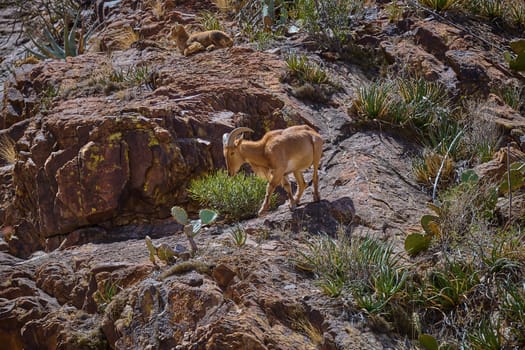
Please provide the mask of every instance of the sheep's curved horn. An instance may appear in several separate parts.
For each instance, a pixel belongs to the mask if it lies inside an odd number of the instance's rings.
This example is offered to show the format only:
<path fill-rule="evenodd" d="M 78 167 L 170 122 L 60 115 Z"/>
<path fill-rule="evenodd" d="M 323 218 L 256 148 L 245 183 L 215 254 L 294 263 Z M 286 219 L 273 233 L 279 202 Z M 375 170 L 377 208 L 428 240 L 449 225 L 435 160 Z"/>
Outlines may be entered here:
<path fill-rule="evenodd" d="M 224 135 L 223 136 L 223 142 L 226 146 L 230 147 L 234 146 L 234 142 L 238 135 L 245 132 L 255 132 L 251 129 L 246 127 L 240 127 L 235 129 L 226 137 L 225 138 L 226 134 Z"/>

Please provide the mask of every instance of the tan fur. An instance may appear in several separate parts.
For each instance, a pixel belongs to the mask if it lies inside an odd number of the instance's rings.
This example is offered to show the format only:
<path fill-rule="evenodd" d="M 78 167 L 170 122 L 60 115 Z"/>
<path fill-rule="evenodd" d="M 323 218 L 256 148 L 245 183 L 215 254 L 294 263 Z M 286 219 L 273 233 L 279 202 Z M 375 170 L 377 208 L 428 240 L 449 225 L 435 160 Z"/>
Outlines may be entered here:
<path fill-rule="evenodd" d="M 290 208 L 294 209 L 299 203 L 306 186 L 302 172 L 313 165 L 313 175 L 312 182 L 314 191 L 313 196 L 315 201 L 320 201 L 320 196 L 318 186 L 318 169 L 322 155 L 323 141 L 320 135 L 308 126 L 302 125 L 267 132 L 260 140 L 256 141 L 243 140 L 241 132 L 252 132 L 251 129 L 242 127 L 223 135 L 223 151 L 229 175 L 233 176 L 238 172 L 242 164 L 249 163 L 256 174 L 268 180 L 265 199 L 259 211 L 259 215 L 268 210 L 270 203 L 270 197 L 278 185 L 282 185 L 288 194 Z M 292 172 L 297 182 L 297 191 L 294 197 L 287 176 Z"/>
<path fill-rule="evenodd" d="M 206 50 L 210 51 L 216 48 L 224 48 L 233 46 L 233 41 L 231 37 L 224 32 L 217 30 L 206 31 L 188 34 L 183 25 L 178 24 L 171 30 L 171 36 L 176 40 L 177 46 L 182 53 L 187 56 L 197 52 Z"/>

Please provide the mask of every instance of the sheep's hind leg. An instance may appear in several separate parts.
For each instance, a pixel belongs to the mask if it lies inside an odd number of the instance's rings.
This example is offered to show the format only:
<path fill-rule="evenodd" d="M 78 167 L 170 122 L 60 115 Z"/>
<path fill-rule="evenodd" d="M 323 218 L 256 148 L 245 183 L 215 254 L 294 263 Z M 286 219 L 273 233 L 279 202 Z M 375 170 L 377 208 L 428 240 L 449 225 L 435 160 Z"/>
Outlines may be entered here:
<path fill-rule="evenodd" d="M 296 205 L 293 195 L 292 190 L 290 183 L 287 178 L 286 174 L 283 178 L 281 183 L 288 195 L 289 202 L 289 206 L 291 210 L 295 209 Z"/>
<path fill-rule="evenodd" d="M 295 204 L 298 205 L 306 187 L 306 183 L 303 176 L 301 171 L 294 171 L 294 175 L 296 179 L 297 183 L 297 190 L 295 198 Z"/>
<path fill-rule="evenodd" d="M 195 53 L 206 50 L 205 49 L 205 48 L 201 43 L 197 42 L 192 42 L 184 51 L 184 56 L 188 56 Z"/>

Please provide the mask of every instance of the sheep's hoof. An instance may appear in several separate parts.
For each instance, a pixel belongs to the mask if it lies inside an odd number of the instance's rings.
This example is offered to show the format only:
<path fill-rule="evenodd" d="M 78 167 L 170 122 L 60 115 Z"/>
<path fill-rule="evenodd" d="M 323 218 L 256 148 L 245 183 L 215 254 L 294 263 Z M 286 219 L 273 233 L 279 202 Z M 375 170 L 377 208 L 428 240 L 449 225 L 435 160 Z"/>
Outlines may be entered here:
<path fill-rule="evenodd" d="M 261 209 L 258 211 L 258 215 L 259 217 L 263 216 L 266 212 L 266 211 L 265 209 Z"/>
<path fill-rule="evenodd" d="M 289 203 L 289 207 L 291 211 L 292 209 L 292 211 L 296 209 L 297 205 L 296 203 Z"/>

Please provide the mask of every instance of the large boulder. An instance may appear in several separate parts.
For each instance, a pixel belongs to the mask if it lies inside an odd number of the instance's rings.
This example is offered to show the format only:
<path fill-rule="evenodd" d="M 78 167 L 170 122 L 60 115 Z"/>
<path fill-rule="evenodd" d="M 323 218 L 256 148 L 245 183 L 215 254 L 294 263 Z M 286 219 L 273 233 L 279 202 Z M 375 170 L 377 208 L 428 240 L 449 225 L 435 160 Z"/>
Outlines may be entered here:
<path fill-rule="evenodd" d="M 109 57 L 91 54 L 33 65 L 23 65 L 6 85 L 7 91 L 14 91 L 5 95 L 4 125 L 27 120 L 24 135 L 17 142 L 18 159 L 12 171 L 12 183 L 16 191 L 11 206 L 5 210 L 4 226 L 14 227 L 14 235 L 10 235 L 11 253 L 27 257 L 33 250 L 56 248 L 68 233 L 87 227 L 98 227 L 110 234 L 113 228 L 169 217 L 170 206 L 187 202 L 186 190 L 191 179 L 224 165 L 221 138 L 223 133 L 240 124 L 254 128 L 258 137 L 268 130 L 304 121 L 298 113 L 283 115 L 281 109 L 289 102 L 278 81 L 284 64 L 276 56 L 235 48 L 202 54 L 190 60 L 176 53 L 130 50 Z M 143 80 L 137 81 L 137 61 L 158 63 Z M 19 101 L 20 113 L 11 121 L 9 112 Z M 47 91 L 54 91 L 55 95 L 46 98 Z M 265 72 L 254 77 L 253 71 Z"/>

